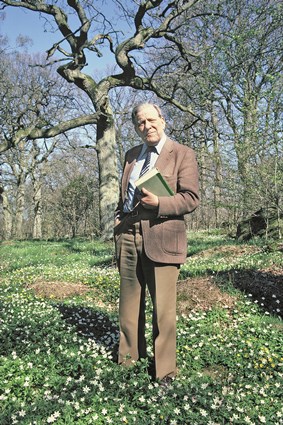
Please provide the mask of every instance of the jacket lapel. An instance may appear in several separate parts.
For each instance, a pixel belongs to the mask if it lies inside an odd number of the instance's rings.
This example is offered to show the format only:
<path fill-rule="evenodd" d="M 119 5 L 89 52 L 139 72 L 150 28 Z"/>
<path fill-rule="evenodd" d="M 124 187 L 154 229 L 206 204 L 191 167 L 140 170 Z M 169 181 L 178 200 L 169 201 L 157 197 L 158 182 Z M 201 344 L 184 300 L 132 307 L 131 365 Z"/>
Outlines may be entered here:
<path fill-rule="evenodd" d="M 162 173 L 166 173 L 166 168 L 168 164 L 169 164 L 172 157 L 173 147 L 173 141 L 167 137 L 166 141 L 157 160 L 155 165 Z"/>
<path fill-rule="evenodd" d="M 123 172 L 122 185 L 122 194 L 123 202 L 125 199 L 127 190 L 131 173 L 136 162 L 139 156 L 143 146 L 143 144 L 136 146 L 129 151 L 126 160 L 125 167 Z"/>

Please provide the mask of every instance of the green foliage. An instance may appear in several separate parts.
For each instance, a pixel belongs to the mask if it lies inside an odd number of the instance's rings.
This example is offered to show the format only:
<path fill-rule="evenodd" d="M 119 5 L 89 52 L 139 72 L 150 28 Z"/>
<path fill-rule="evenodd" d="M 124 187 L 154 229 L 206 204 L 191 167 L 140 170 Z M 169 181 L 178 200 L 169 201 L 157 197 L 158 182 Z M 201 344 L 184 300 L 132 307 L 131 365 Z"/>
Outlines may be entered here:
<path fill-rule="evenodd" d="M 76 227 L 83 216 L 86 212 L 92 205 L 94 197 L 94 192 L 95 182 L 91 179 L 83 175 L 81 175 L 74 178 L 67 186 L 62 189 L 61 193 L 60 208 L 60 212 L 71 226 L 72 227 Z"/>
<path fill-rule="evenodd" d="M 265 314 L 249 297 L 238 294 L 236 304 L 230 308 L 214 308 L 210 310 L 191 311 L 188 315 L 179 315 L 177 323 L 177 357 L 179 374 L 169 387 L 164 388 L 159 382 L 152 381 L 147 373 L 148 361 L 144 359 L 127 369 L 117 365 L 113 356 L 118 339 L 117 302 L 119 279 L 117 271 L 108 262 L 108 267 L 93 265 L 95 261 L 101 264 L 113 255 L 113 245 L 78 240 L 71 242 L 23 242 L 0 246 L 0 253 L 2 260 L 0 272 L 0 378 L 1 382 L 0 395 L 1 406 L 0 423 L 4 425 L 19 424 L 25 425 L 32 424 L 40 425 L 53 423 L 61 425 L 112 424 L 164 425 L 245 424 L 281 424 L 283 416 L 281 389 L 283 375 L 282 322 Z M 195 253 L 201 254 L 200 246 L 211 252 L 210 260 L 204 256 L 204 262 L 195 262 L 194 274 L 207 274 L 208 268 L 217 272 L 220 260 L 222 269 L 231 267 L 231 256 L 226 253 L 222 259 L 218 252 L 225 246 L 230 247 L 232 242 L 219 235 L 209 235 L 206 242 L 204 234 L 193 236 Z M 68 282 L 71 286 L 79 282 L 95 292 L 94 298 L 85 295 L 60 301 L 36 296 L 30 286 L 40 278 L 46 282 Z M 275 252 L 271 253 L 262 251 L 256 258 L 246 255 L 243 248 L 243 259 L 237 263 L 244 267 L 253 267 L 257 264 L 269 264 L 273 255 L 274 262 L 280 263 Z M 151 324 L 147 323 L 146 330 L 150 353 Z M 194 256 L 187 259 L 190 265 Z M 99 306 L 103 298 L 104 307 Z M 197 239 L 201 242 L 198 248 Z"/>

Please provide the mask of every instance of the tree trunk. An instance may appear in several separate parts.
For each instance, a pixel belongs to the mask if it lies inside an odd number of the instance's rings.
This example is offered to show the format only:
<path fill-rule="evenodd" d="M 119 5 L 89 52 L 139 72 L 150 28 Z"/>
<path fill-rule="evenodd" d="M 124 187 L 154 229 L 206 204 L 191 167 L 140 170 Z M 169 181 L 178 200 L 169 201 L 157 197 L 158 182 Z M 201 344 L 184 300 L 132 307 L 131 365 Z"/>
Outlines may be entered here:
<path fill-rule="evenodd" d="M 13 235 L 14 237 L 15 238 L 20 240 L 23 239 L 23 219 L 25 203 L 25 179 L 20 178 L 18 181 L 17 191 L 16 202 L 16 212 L 15 219 Z"/>
<path fill-rule="evenodd" d="M 206 199 L 206 187 L 205 168 L 204 164 L 205 165 L 207 161 L 207 157 L 205 147 L 205 143 L 200 143 L 200 148 L 198 154 L 199 173 L 200 193 L 200 197 L 202 200 Z M 208 214 L 209 207 L 206 202 L 202 202 L 198 212 L 197 214 L 200 218 L 200 226 L 204 228 L 208 228 L 209 227 L 208 222 L 209 215 Z"/>
<path fill-rule="evenodd" d="M 6 192 L 5 191 L 2 193 L 3 203 L 3 207 L 4 227 L 4 239 L 6 240 L 10 240 L 12 236 L 12 215 L 9 200 Z"/>
<path fill-rule="evenodd" d="M 101 115 L 97 123 L 97 149 L 99 172 L 99 207 L 100 219 L 101 235 L 103 240 L 109 240 L 113 234 L 114 210 L 118 202 L 119 188 L 117 165 L 116 144 L 116 139 L 113 115 L 111 108 L 107 101 L 107 106 L 105 109 L 105 113 Z"/>
<path fill-rule="evenodd" d="M 34 192 L 33 197 L 34 207 L 34 211 L 33 232 L 33 239 L 42 239 L 42 183 L 40 178 L 39 177 L 37 178 L 33 178 L 33 188 Z"/>
<path fill-rule="evenodd" d="M 245 216 L 249 213 L 253 197 L 251 195 L 252 182 L 250 182 L 250 170 L 255 157 L 257 142 L 257 137 L 258 117 L 257 110 L 258 106 L 257 102 L 257 98 L 254 91 L 249 86 L 245 94 L 243 102 L 243 132 L 242 143 L 236 146 L 236 150 L 238 162 L 238 170 L 243 186 L 243 211 Z M 248 81 L 246 85 L 251 84 Z"/>
<path fill-rule="evenodd" d="M 219 223 L 219 216 L 218 214 L 221 197 L 222 177 L 222 165 L 219 144 L 218 120 L 216 112 L 215 113 L 213 102 L 211 105 L 211 118 L 213 129 L 213 153 L 215 169 L 215 177 L 213 190 L 214 202 L 215 226 L 218 227 Z"/>

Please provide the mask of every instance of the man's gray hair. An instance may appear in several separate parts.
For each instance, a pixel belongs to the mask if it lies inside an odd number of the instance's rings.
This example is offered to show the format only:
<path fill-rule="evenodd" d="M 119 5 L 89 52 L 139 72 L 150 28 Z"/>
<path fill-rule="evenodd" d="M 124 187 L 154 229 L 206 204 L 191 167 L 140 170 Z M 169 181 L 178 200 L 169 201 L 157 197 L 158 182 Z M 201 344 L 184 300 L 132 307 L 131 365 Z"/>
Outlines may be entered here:
<path fill-rule="evenodd" d="M 163 118 L 163 115 L 161 110 L 159 106 L 155 104 L 147 102 L 143 103 L 141 103 L 135 106 L 132 111 L 132 116 L 131 114 L 132 121 L 135 126 L 136 122 L 136 116 L 138 112 L 142 109 L 147 106 L 153 106 L 157 111 L 160 118 Z"/>

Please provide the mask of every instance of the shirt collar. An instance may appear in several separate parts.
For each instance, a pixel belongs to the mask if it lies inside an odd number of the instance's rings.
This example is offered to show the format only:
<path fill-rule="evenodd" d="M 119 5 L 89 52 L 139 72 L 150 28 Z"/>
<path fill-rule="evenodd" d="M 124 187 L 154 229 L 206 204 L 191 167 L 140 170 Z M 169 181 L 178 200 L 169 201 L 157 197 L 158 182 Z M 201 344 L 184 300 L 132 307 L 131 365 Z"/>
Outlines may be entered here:
<path fill-rule="evenodd" d="M 157 153 L 160 154 L 161 151 L 166 141 L 167 136 L 166 135 L 165 133 L 164 133 L 160 141 L 159 142 L 156 146 Z"/>

